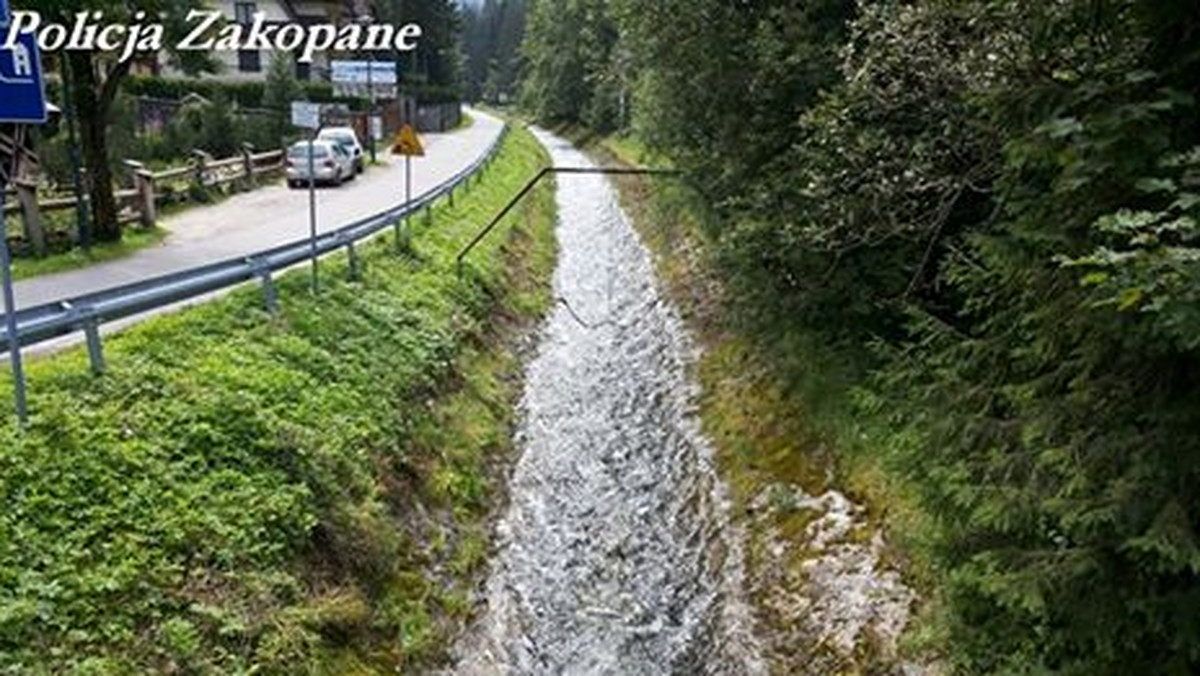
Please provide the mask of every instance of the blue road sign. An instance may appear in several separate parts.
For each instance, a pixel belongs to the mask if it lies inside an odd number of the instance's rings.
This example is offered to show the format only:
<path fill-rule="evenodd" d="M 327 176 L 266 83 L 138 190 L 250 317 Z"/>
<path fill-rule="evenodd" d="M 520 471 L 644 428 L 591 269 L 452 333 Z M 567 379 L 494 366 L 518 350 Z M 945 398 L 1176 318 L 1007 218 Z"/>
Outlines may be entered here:
<path fill-rule="evenodd" d="M 6 26 L 11 18 L 11 13 L 8 0 L 0 0 L 0 27 Z"/>
<path fill-rule="evenodd" d="M 47 120 L 47 110 L 40 58 L 35 35 L 31 33 L 20 33 L 13 50 L 0 48 L 0 122 L 42 124 Z"/>

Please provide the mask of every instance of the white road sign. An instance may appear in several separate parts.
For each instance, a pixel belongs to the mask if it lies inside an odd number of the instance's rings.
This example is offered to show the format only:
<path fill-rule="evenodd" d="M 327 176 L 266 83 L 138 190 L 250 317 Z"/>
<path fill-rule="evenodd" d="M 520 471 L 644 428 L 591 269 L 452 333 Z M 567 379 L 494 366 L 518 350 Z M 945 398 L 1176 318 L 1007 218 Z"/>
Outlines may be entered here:
<path fill-rule="evenodd" d="M 291 103 L 291 121 L 294 126 L 309 129 L 318 129 L 321 125 L 321 108 L 320 104 L 296 101 Z"/>
<path fill-rule="evenodd" d="M 379 85 L 395 85 L 397 81 L 395 63 L 387 61 L 347 61 L 335 60 L 330 63 L 332 82 L 346 84 L 365 84 L 369 82 Z"/>

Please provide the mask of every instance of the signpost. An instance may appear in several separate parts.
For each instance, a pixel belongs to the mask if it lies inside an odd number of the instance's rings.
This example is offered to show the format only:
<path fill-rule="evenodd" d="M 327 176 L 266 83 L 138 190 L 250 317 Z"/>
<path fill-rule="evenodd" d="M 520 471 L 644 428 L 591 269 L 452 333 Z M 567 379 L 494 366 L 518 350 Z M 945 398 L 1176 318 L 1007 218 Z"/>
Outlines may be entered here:
<path fill-rule="evenodd" d="M 386 61 L 361 61 L 335 60 L 330 62 L 330 76 L 333 83 L 340 84 L 365 85 L 369 82 L 375 85 L 385 85 L 393 88 L 397 83 L 396 68 L 394 63 Z"/>
<path fill-rule="evenodd" d="M 292 102 L 291 107 L 292 125 L 299 127 L 309 129 L 307 161 L 308 165 L 311 257 L 312 269 L 311 289 L 314 295 L 319 291 L 319 264 L 317 252 L 317 214 L 315 185 L 316 181 L 314 147 L 314 140 L 320 127 L 321 109 L 319 104 L 304 102 Z"/>
<path fill-rule="evenodd" d="M 412 200 L 411 161 L 412 156 L 424 156 L 424 149 L 413 127 L 406 123 L 398 133 L 392 148 L 393 155 L 405 156 L 405 205 L 407 214 Z M 397 230 L 396 235 L 398 244 L 400 240 L 399 222 L 396 223 Z M 406 230 L 408 216 L 406 215 Z"/>
<path fill-rule="evenodd" d="M 48 115 L 39 53 L 35 37 L 32 33 L 22 33 L 12 49 L 0 49 L 0 135 L 11 135 L 11 151 L 0 157 L 0 184 L 0 196 L 10 179 L 14 179 L 25 145 L 26 124 L 44 124 Z M 7 337 L 14 381 L 16 411 L 19 419 L 23 424 L 27 419 L 27 408 L 24 373 L 17 330 L 15 298 L 11 269 L 11 258 L 5 233 L 0 229 L 0 283 L 2 283 Z M 0 0 L 0 26 L 7 24 L 9 15 L 7 2 Z"/>
<path fill-rule="evenodd" d="M 291 103 L 291 121 L 292 125 L 302 128 L 314 130 L 320 127 L 321 108 L 320 104 L 296 101 Z"/>
<path fill-rule="evenodd" d="M 47 109 L 40 60 L 35 36 L 31 33 L 20 33 L 12 50 L 0 49 L 0 91 L 4 92 L 0 100 L 0 120 L 24 124 L 44 124 L 47 118 Z"/>
<path fill-rule="evenodd" d="M 377 93 L 377 85 L 384 85 L 394 94 L 397 80 L 395 63 L 385 62 L 377 62 L 372 58 L 366 61 L 348 61 L 344 60 L 331 62 L 331 79 L 343 94 L 359 94 L 359 85 L 365 85 L 369 99 L 368 118 L 374 121 Z M 376 160 L 375 144 L 371 142 L 369 150 L 372 163 Z M 372 140 L 375 140 L 372 132 Z"/>

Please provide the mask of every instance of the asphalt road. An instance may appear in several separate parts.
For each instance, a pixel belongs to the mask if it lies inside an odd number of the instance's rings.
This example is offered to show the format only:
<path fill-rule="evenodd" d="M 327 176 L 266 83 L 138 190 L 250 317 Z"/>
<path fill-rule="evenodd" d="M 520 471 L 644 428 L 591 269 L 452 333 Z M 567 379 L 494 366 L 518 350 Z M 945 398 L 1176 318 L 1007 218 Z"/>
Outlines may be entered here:
<path fill-rule="evenodd" d="M 196 207 L 159 221 L 168 234 L 163 242 L 124 258 L 79 269 L 23 280 L 14 284 L 18 308 L 31 307 L 243 255 L 309 237 L 308 190 L 290 190 L 281 183 L 234 196 L 214 206 Z M 385 167 L 371 167 L 355 180 L 337 188 L 319 188 L 317 192 L 318 229 L 324 232 L 396 206 L 404 200 L 404 159 L 385 153 L 378 157 L 389 164 Z M 450 133 L 423 135 L 426 157 L 413 159 L 413 193 L 415 198 L 456 174 L 484 153 L 503 126 L 497 118 L 472 110 L 475 123 L 467 129 Z"/>

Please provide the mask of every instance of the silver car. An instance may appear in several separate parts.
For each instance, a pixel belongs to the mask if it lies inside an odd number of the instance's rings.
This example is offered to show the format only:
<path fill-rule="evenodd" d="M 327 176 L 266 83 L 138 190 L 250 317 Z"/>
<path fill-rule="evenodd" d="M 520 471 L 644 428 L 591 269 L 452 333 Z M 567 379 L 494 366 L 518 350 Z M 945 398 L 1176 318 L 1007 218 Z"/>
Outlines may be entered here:
<path fill-rule="evenodd" d="M 317 140 L 312 143 L 312 165 L 314 182 L 340 186 L 344 181 L 353 179 L 356 174 L 353 157 L 336 142 Z M 309 141 L 301 141 L 288 148 L 287 159 L 286 176 L 289 187 L 295 188 L 307 186 L 310 180 Z"/>
<path fill-rule="evenodd" d="M 357 172 L 362 174 L 365 164 L 363 147 L 352 127 L 329 127 L 321 130 L 317 139 L 336 142 L 351 155 Z"/>

